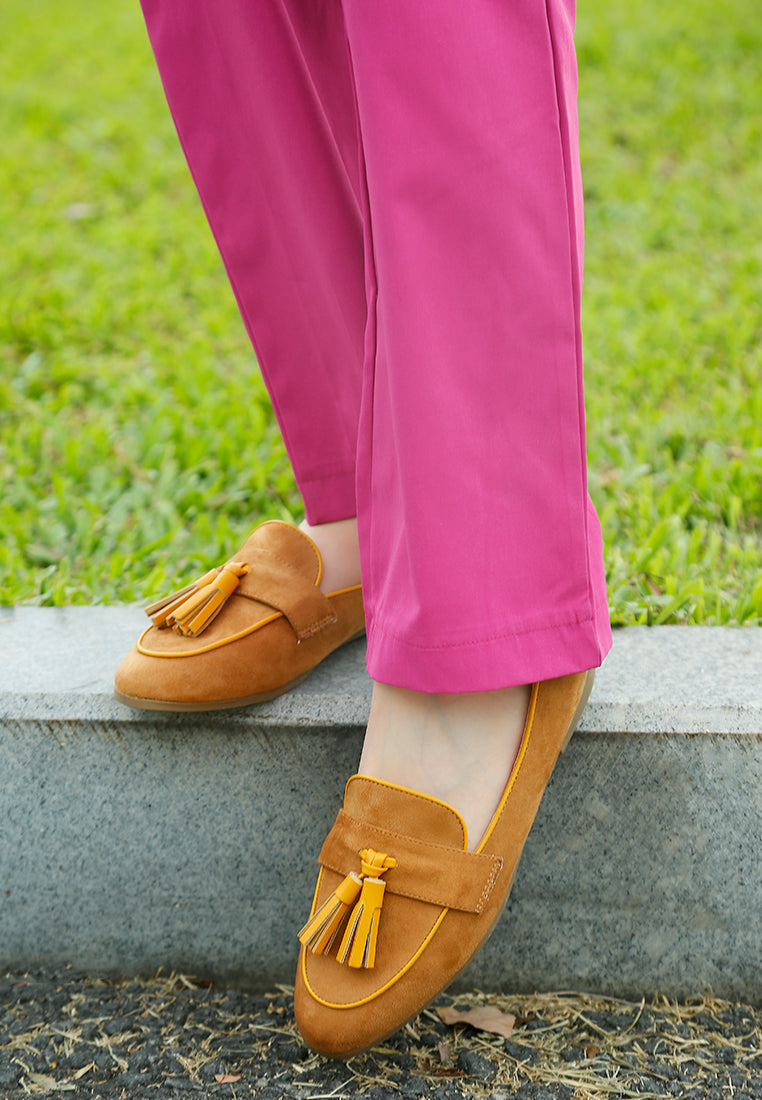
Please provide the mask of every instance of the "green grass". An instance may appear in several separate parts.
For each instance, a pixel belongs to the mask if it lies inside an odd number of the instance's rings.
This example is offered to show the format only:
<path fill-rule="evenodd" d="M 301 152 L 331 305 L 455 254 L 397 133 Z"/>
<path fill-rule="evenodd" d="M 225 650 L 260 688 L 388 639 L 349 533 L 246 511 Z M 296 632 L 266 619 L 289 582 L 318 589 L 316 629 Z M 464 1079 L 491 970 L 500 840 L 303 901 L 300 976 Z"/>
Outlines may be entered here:
<path fill-rule="evenodd" d="M 604 3 L 584 4 L 578 34 L 588 244 L 584 308 L 591 485 L 604 528 L 613 621 L 619 622 L 758 622 L 762 621 L 762 247 L 761 73 L 762 27 L 750 0 L 687 5 Z"/>
<path fill-rule="evenodd" d="M 135 0 L 90 1 L 67 21 L 50 0 L 6 0 L 0 12 L 1 86 L 0 286 L 0 602 L 75 603 L 140 599 L 225 557 L 258 517 L 300 518 L 299 499 L 256 364 L 171 126 Z M 582 0 L 578 29 L 587 237 L 584 325 L 591 489 L 603 522 L 613 622 L 762 623 L 762 162 L 761 157 L 762 31 L 755 0 L 668 5 L 650 0 Z"/>

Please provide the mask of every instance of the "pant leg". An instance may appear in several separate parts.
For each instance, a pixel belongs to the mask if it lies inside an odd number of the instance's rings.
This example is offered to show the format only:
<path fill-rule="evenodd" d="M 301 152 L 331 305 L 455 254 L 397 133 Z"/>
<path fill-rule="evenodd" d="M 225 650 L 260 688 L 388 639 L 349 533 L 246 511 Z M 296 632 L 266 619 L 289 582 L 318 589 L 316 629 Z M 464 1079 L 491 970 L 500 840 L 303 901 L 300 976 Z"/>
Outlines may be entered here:
<path fill-rule="evenodd" d="M 380 681 L 428 691 L 485 691 L 598 666 L 610 643 L 599 525 L 587 494 L 579 311 L 582 255 L 582 207 L 578 160 L 572 0 L 342 0 L 362 139 L 368 321 L 358 457 L 358 508 L 369 643 L 368 671 Z"/>
<path fill-rule="evenodd" d="M 343 0 L 363 154 L 359 178 L 353 164 L 356 122 L 339 0 L 279 0 L 256 6 L 237 0 L 214 6 L 195 0 L 143 0 L 147 22 L 178 130 L 258 354 L 312 523 L 353 514 L 354 447 L 360 382 L 356 371 L 367 299 L 363 401 L 358 449 L 357 496 L 369 632 L 369 670 L 379 680 L 431 691 L 481 690 L 562 674 L 598 664 L 610 643 L 598 525 L 586 493 L 579 326 L 581 208 L 576 141 L 574 59 L 569 1 L 437 0 L 436 19 L 427 0 Z M 366 295 L 361 287 L 362 230 L 365 234 Z"/>
<path fill-rule="evenodd" d="M 355 515 L 356 436 L 360 402 L 365 305 L 356 123 L 340 0 L 141 0 L 148 30 L 176 127 L 262 369 L 310 521 L 316 523 Z"/>

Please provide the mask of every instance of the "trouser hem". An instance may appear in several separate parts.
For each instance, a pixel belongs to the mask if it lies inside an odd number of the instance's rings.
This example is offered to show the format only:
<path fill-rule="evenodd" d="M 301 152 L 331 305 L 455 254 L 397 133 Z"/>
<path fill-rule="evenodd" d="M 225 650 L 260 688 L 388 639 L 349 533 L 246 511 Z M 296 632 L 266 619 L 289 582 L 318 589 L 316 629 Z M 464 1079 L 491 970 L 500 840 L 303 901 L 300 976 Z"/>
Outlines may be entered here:
<path fill-rule="evenodd" d="M 306 519 L 311 525 L 336 521 L 356 516 L 357 512 L 355 483 L 356 479 L 355 470 L 351 469 L 309 478 L 302 476 L 298 478 L 299 487 L 304 502 Z"/>
<path fill-rule="evenodd" d="M 408 689 L 433 693 L 460 693 L 493 690 L 542 681 L 599 667 L 611 645 L 611 633 L 608 615 L 568 622 L 520 633 L 510 633 L 436 646 L 418 645 L 397 637 L 372 621 L 367 624 L 367 668 L 372 679 Z"/>

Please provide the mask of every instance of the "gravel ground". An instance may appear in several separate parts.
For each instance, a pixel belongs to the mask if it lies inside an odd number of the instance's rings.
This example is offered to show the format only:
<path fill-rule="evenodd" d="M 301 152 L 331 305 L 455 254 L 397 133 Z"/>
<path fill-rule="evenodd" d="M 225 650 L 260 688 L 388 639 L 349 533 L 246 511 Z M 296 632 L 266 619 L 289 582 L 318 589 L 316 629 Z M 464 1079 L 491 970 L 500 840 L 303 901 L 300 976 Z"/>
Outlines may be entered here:
<path fill-rule="evenodd" d="M 475 994 L 441 997 L 404 1030 L 375 1050 L 344 1063 L 328 1061 L 304 1048 L 295 1029 L 290 990 L 281 987 L 264 996 L 217 988 L 181 975 L 116 981 L 74 975 L 69 971 L 44 970 L 0 975 L 0 1098 L 71 1095 L 89 1100 L 174 1100 L 183 1097 L 275 1100 L 282 1097 L 316 1100 L 364 1095 L 373 1099 L 388 1097 L 477 1098 L 535 1100 L 593 1100 L 604 1097 L 684 1097 L 693 1100 L 762 1100 L 762 1010 L 707 998 L 680 1004 L 661 999 L 639 1003 L 571 993 L 513 996 Z M 450 1008 L 470 1014 L 471 1023 L 446 1024 L 441 1018 Z"/>

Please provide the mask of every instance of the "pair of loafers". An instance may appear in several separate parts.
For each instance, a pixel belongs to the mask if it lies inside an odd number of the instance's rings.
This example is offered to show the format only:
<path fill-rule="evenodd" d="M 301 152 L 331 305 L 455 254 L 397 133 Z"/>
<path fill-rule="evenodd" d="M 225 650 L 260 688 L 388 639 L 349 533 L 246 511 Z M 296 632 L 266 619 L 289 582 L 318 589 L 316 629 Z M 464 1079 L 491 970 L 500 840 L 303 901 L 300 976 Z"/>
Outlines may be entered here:
<path fill-rule="evenodd" d="M 521 746 L 494 816 L 475 850 L 470 850 L 464 821 L 454 808 L 428 795 L 358 774 L 347 782 L 344 805 L 319 854 L 320 869 L 311 910 L 299 936 L 301 947 L 295 985 L 295 1013 L 304 1041 L 322 1054 L 343 1059 L 370 1047 L 399 1028 L 451 982 L 489 936 L 507 900 L 521 852 L 555 762 L 576 727 L 592 687 L 593 672 L 582 672 L 533 685 Z M 150 607 L 154 621 L 118 668 L 115 697 L 130 705 L 147 709 L 200 710 L 237 706 L 273 698 L 301 681 L 331 651 L 365 631 L 360 587 L 326 595 L 320 591 L 321 555 L 307 535 L 277 521 L 258 527 L 231 562 L 203 577 L 198 584 Z"/>

